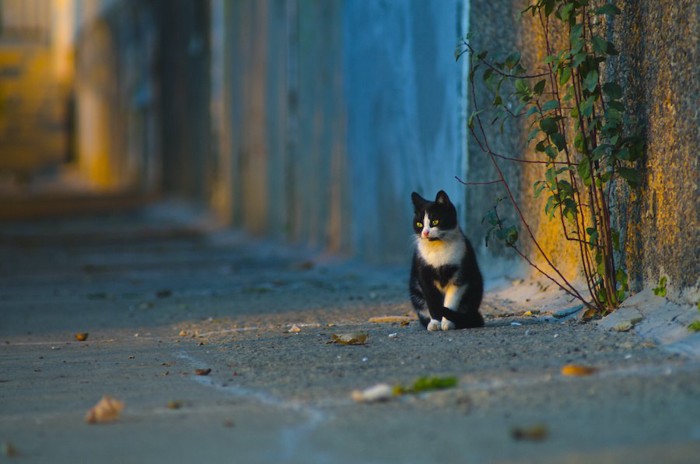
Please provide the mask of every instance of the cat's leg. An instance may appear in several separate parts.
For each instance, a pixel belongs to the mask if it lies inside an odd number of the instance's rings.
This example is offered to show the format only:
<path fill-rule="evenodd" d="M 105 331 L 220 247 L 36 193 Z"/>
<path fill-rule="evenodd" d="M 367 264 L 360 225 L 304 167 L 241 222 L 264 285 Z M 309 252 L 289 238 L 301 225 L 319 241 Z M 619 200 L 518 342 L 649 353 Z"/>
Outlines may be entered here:
<path fill-rule="evenodd" d="M 432 275 L 427 273 L 420 276 L 420 281 L 421 287 L 430 318 L 426 326 L 427 330 L 432 331 L 441 330 L 441 322 L 444 311 L 443 302 L 443 296 L 432 281 Z"/>
<path fill-rule="evenodd" d="M 444 301 L 444 307 L 452 311 L 457 312 L 462 298 L 467 289 L 467 285 L 461 285 L 449 284 L 446 289 Z M 443 315 L 441 322 L 441 330 L 453 330 L 457 328 L 457 325 L 453 322 Z"/>

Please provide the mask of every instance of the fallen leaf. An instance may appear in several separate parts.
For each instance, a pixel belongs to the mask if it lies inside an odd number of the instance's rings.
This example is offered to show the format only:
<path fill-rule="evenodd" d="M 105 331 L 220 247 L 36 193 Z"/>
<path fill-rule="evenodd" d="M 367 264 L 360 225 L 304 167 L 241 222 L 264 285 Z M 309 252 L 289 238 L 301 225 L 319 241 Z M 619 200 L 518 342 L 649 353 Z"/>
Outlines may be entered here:
<path fill-rule="evenodd" d="M 167 289 L 163 289 L 156 292 L 156 297 L 159 298 L 167 298 L 171 296 L 172 294 L 172 290 Z"/>
<path fill-rule="evenodd" d="M 79 333 L 75 333 L 74 336 L 77 341 L 86 341 L 88 337 L 89 334 L 86 332 L 81 332 Z"/>
<path fill-rule="evenodd" d="M 413 384 L 409 386 L 397 385 L 393 388 L 393 393 L 396 395 L 421 393 L 421 392 L 451 388 L 455 387 L 457 385 L 458 381 L 457 377 L 453 376 L 442 377 L 436 376 L 423 376 L 415 380 Z"/>
<path fill-rule="evenodd" d="M 513 439 L 518 440 L 538 441 L 542 441 L 548 437 L 548 429 L 545 425 L 541 424 L 525 427 L 514 427 L 511 431 L 511 435 Z"/>
<path fill-rule="evenodd" d="M 301 328 L 295 324 L 286 332 L 291 333 L 297 333 L 301 332 Z"/>
<path fill-rule="evenodd" d="M 363 390 L 354 390 L 351 394 L 352 399 L 357 402 L 376 402 L 388 400 L 394 396 L 393 387 L 385 383 L 381 383 Z"/>
<path fill-rule="evenodd" d="M 206 376 L 211 372 L 211 368 L 205 368 L 203 369 L 195 369 L 195 374 L 199 376 Z"/>
<path fill-rule="evenodd" d="M 168 401 L 167 406 L 168 409 L 176 410 L 181 408 L 183 406 L 183 402 L 178 400 L 170 400 L 172 401 Z"/>
<path fill-rule="evenodd" d="M 593 308 L 590 308 L 584 312 L 581 318 L 585 321 L 589 321 L 596 317 L 598 314 L 597 310 Z"/>
<path fill-rule="evenodd" d="M 377 317 L 371 317 L 368 321 L 372 323 L 410 323 L 415 318 L 404 316 L 379 316 Z"/>
<path fill-rule="evenodd" d="M 184 337 L 188 335 L 187 331 L 183 329 L 183 330 L 180 331 L 179 334 L 180 337 Z"/>
<path fill-rule="evenodd" d="M 5 456 L 10 458 L 19 456 L 20 454 L 18 449 L 10 442 L 4 442 L 2 446 L 3 452 Z"/>
<path fill-rule="evenodd" d="M 368 339 L 368 335 L 364 333 L 350 333 L 348 334 L 335 334 L 331 335 L 331 342 L 344 345 L 364 345 Z"/>
<path fill-rule="evenodd" d="M 588 366 L 573 364 L 567 364 L 561 368 L 561 374 L 568 376 L 587 376 L 592 374 L 596 372 L 598 368 Z"/>
<path fill-rule="evenodd" d="M 90 424 L 103 423 L 115 421 L 119 416 L 124 407 L 124 402 L 121 401 L 114 398 L 109 395 L 104 395 L 100 401 L 88 411 L 85 417 L 85 421 Z"/>

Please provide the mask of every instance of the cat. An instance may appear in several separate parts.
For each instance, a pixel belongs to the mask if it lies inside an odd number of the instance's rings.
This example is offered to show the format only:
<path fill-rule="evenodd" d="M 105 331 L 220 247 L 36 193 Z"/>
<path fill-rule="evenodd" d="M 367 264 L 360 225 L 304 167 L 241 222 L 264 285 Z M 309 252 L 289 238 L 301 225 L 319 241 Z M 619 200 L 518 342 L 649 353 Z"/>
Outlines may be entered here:
<path fill-rule="evenodd" d="M 420 321 L 429 331 L 484 327 L 484 320 L 479 310 L 483 294 L 483 280 L 472 245 L 464 235 L 458 224 L 456 209 L 445 192 L 441 190 L 437 193 L 435 201 L 426 200 L 414 191 L 411 196 L 414 207 L 413 229 L 415 233 L 416 247 L 413 257 L 409 283 L 410 298 Z"/>

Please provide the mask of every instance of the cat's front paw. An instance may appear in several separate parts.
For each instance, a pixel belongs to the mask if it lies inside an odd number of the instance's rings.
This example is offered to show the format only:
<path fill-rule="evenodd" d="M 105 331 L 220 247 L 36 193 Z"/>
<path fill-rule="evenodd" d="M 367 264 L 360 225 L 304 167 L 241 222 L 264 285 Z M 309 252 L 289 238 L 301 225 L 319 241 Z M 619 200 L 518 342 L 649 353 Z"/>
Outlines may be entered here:
<path fill-rule="evenodd" d="M 441 330 L 441 327 L 440 322 L 434 319 L 430 319 L 432 320 L 428 323 L 427 328 L 428 331 L 437 331 Z"/>
<path fill-rule="evenodd" d="M 456 329 L 456 325 L 451 321 L 444 317 L 443 316 L 441 323 L 441 328 L 443 331 L 452 330 Z"/>

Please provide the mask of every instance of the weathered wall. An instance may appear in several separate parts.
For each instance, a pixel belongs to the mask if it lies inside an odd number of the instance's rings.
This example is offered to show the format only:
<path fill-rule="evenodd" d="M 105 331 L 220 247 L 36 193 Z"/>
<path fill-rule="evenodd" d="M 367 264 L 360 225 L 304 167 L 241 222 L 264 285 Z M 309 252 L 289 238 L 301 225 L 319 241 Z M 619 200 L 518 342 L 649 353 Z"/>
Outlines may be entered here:
<path fill-rule="evenodd" d="M 427 196 L 444 187 L 461 206 L 464 191 L 453 178 L 464 171 L 464 132 L 463 63 L 454 63 L 453 50 L 459 36 L 464 34 L 463 1 L 427 2 L 410 1 L 378 2 L 299 0 L 267 0 L 263 1 L 213 2 L 213 11 L 223 12 L 227 21 L 213 23 L 212 35 L 223 42 L 212 62 L 224 67 L 224 83 L 214 98 L 224 98 L 225 104 L 212 106 L 217 137 L 216 152 L 219 165 L 227 169 L 219 178 L 214 204 L 235 225 L 300 243 L 377 260 L 406 260 L 410 249 L 411 190 L 418 190 Z"/>
<path fill-rule="evenodd" d="M 151 191 L 156 189 L 160 179 L 160 113 L 158 106 L 159 81 L 157 76 L 159 45 L 158 36 L 157 13 L 151 2 L 138 3 L 133 1 L 117 2 L 92 3 L 94 9 L 90 16 L 81 19 L 76 42 L 75 104 L 76 108 L 76 147 L 78 164 L 85 178 L 100 188 Z"/>
<path fill-rule="evenodd" d="M 683 288 L 689 301 L 700 284 L 700 230 L 698 226 L 699 203 L 698 188 L 699 177 L 697 148 L 700 144 L 698 125 L 697 98 L 699 82 L 696 64 L 700 58 L 698 45 L 700 4 L 692 0 L 677 2 L 633 1 L 615 2 L 624 12 L 610 26 L 608 33 L 622 53 L 608 67 L 608 74 L 618 79 L 625 91 L 625 100 L 631 115 L 644 125 L 647 145 L 642 165 L 645 180 L 641 189 L 635 192 L 620 187 L 613 209 L 614 220 L 621 229 L 627 252 L 622 257 L 630 273 L 632 291 L 638 291 L 645 286 L 655 285 L 661 275 L 667 275 L 675 289 Z M 524 62 L 545 57 L 542 38 L 527 16 L 518 21 L 517 14 L 528 3 L 516 0 L 509 3 L 511 11 L 485 0 L 472 0 L 471 31 L 477 34 L 474 43 L 477 48 L 506 53 L 517 48 L 523 51 Z M 537 175 L 538 167 L 502 162 L 515 193 L 538 238 L 556 263 L 571 277 L 578 267 L 578 254 L 556 233 L 561 223 L 548 221 L 542 214 L 542 202 L 532 199 L 532 184 Z M 507 125 L 502 136 L 494 127 L 489 128 L 494 150 L 505 155 L 526 158 L 531 155 L 525 144 L 528 128 L 516 125 Z M 485 154 L 473 142 L 469 147 L 469 181 L 487 181 L 495 178 Z M 491 205 L 473 196 L 468 208 L 469 221 L 476 225 Z M 502 186 L 468 186 L 493 198 L 503 195 Z M 508 251 L 493 246 L 486 256 L 507 257 Z M 480 107 L 490 105 L 479 83 L 477 101 Z M 504 208 L 504 216 L 516 222 L 512 209 Z M 476 230 L 475 237 L 484 236 L 485 226 Z M 528 253 L 537 259 L 537 254 L 531 247 Z"/>
<path fill-rule="evenodd" d="M 645 128 L 647 148 L 644 163 L 644 182 L 640 194 L 631 194 L 628 201 L 621 201 L 620 221 L 627 231 L 627 257 L 637 289 L 645 283 L 654 285 L 663 274 L 668 276 L 670 286 L 685 290 L 691 299 L 690 287 L 700 290 L 700 153 L 700 118 L 698 108 L 700 92 L 700 74 L 697 67 L 700 62 L 700 4 L 695 0 L 681 0 L 674 2 L 660 2 L 649 0 L 625 0 L 618 5 L 624 12 L 613 25 L 614 37 L 622 53 L 614 64 L 614 74 L 624 87 L 626 100 L 631 112 Z"/>

